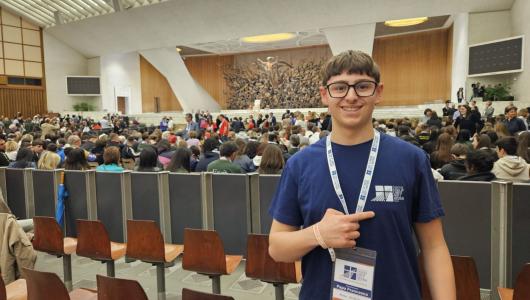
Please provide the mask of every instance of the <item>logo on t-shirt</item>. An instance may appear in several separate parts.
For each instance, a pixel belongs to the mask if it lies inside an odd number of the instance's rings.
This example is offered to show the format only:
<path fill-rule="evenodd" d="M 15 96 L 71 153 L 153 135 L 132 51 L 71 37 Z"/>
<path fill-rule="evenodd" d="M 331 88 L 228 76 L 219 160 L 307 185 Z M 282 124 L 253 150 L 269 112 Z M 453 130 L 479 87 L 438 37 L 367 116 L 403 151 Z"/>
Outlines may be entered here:
<path fill-rule="evenodd" d="M 384 186 L 376 185 L 375 188 L 375 193 L 376 193 L 375 197 L 370 201 L 375 202 L 397 202 L 405 200 L 403 194 L 404 190 L 404 186 Z"/>

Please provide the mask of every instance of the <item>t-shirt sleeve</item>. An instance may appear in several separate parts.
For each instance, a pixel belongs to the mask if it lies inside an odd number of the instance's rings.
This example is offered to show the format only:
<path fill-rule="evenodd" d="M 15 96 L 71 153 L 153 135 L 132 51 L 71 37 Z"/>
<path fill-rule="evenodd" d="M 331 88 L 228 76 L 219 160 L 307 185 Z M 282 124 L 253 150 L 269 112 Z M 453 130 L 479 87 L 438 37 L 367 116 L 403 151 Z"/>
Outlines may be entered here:
<path fill-rule="evenodd" d="M 298 198 L 298 184 L 299 186 L 298 178 L 300 178 L 296 172 L 296 167 L 289 160 L 284 169 L 279 183 L 269 209 L 269 213 L 275 221 L 288 225 L 300 227 L 303 223 L 303 219 L 300 210 Z"/>
<path fill-rule="evenodd" d="M 416 174 L 417 174 L 416 179 L 414 193 L 414 204 L 412 217 L 414 222 L 426 223 L 431 221 L 444 215 L 444 211 L 441 205 L 440 197 L 438 191 L 437 186 L 432 173 L 427 155 L 421 156 L 420 154 Z"/>

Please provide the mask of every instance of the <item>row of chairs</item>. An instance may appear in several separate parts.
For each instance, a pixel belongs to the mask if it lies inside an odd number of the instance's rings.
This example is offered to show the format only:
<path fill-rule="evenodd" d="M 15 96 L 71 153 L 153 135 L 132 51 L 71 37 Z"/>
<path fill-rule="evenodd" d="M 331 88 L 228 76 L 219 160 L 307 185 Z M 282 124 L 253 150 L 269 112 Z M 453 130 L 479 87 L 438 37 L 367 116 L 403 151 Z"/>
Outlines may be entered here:
<path fill-rule="evenodd" d="M 97 290 L 85 289 L 78 289 L 68 292 L 65 286 L 59 277 L 54 273 L 37 271 L 24 268 L 23 273 L 25 279 L 20 279 L 6 286 L 0 277 L 0 300 L 47 300 L 51 299 L 58 300 L 142 300 L 149 300 L 144 290 L 137 281 L 110 277 L 99 275 L 96 276 L 97 286 Z M 232 297 L 220 295 L 205 293 L 184 288 L 182 291 L 182 300 L 234 300 Z"/>
<path fill-rule="evenodd" d="M 221 276 L 233 273 L 239 265 L 243 257 L 239 255 L 225 255 L 223 243 L 216 231 L 209 230 L 185 229 L 184 238 L 184 245 L 166 244 L 158 227 L 154 221 L 132 220 L 127 220 L 127 244 L 111 242 L 102 221 L 76 220 L 77 238 L 63 237 L 63 232 L 53 217 L 34 217 L 34 235 L 33 245 L 36 250 L 63 258 L 63 270 L 65 286 L 68 290 L 72 290 L 72 276 L 71 257 L 73 253 L 107 264 L 107 276 L 115 277 L 114 261 L 125 256 L 127 261 L 138 260 L 155 265 L 157 269 L 157 287 L 158 299 L 165 299 L 165 268 L 173 265 L 176 258 L 186 250 L 182 262 L 183 269 L 195 272 L 209 277 L 212 281 L 212 293 L 221 294 Z M 276 299 L 283 299 L 283 286 L 288 283 L 298 283 L 301 279 L 301 270 L 300 263 L 277 263 L 268 255 L 268 236 L 252 234 L 248 236 L 246 272 L 247 277 L 261 280 L 273 284 L 275 288 Z"/>
<path fill-rule="evenodd" d="M 455 277 L 457 300 L 481 300 L 479 275 L 477 269 L 474 259 L 472 257 L 462 256 L 451 256 Z M 514 289 L 499 287 L 497 289 L 501 300 L 526 300 L 530 299 L 530 263 L 526 263 L 518 275 L 515 284 Z M 430 300 L 432 299 L 424 271 L 420 258 L 420 273 L 422 285 L 422 300 Z"/>

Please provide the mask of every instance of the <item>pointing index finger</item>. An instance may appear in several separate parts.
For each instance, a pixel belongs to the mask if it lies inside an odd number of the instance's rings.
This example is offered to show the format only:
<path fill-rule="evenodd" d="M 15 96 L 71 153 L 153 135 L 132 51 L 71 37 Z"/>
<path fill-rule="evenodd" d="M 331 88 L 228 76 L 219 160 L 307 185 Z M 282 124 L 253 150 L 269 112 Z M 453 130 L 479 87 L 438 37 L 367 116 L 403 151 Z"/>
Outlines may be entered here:
<path fill-rule="evenodd" d="M 349 216 L 345 216 L 352 222 L 357 222 L 373 218 L 374 216 L 375 218 L 375 213 L 372 211 L 364 211 L 366 212 L 362 212 L 348 215 Z"/>

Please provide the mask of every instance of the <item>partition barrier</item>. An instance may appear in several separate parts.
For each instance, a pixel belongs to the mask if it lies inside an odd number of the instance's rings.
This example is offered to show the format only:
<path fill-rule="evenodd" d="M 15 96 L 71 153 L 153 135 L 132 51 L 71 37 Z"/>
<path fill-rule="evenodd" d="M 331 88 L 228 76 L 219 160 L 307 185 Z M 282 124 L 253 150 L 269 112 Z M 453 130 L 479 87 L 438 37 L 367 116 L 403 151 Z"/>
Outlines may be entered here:
<path fill-rule="evenodd" d="M 70 170 L 65 170 L 65 175 L 64 182 L 68 195 L 65 201 L 65 218 L 66 236 L 71 237 L 77 237 L 76 224 L 76 219 L 97 220 L 96 201 L 95 170 L 82 171 Z"/>
<path fill-rule="evenodd" d="M 216 173 L 212 174 L 206 173 L 206 181 L 211 180 L 212 202 L 214 228 L 219 234 L 224 244 L 225 251 L 229 254 L 236 254 L 241 255 L 246 253 L 246 240 L 247 236 L 251 231 L 251 219 L 249 177 L 245 174 L 222 174 Z"/>
<path fill-rule="evenodd" d="M 58 188 L 62 171 L 62 169 L 58 170 L 40 170 L 34 169 L 32 172 L 32 187 L 34 200 L 35 212 L 35 216 L 44 216 L 55 217 L 56 205 L 58 194 Z"/>
<path fill-rule="evenodd" d="M 228 254 L 245 254 L 247 233 L 269 233 L 271 221 L 268 210 L 280 177 L 276 175 L 196 173 L 192 174 L 132 172 L 112 173 L 89 171 L 69 171 L 65 172 L 65 185 L 69 195 L 65 202 L 66 236 L 76 236 L 75 219 L 100 219 L 105 225 L 113 241 L 124 241 L 126 236 L 125 222 L 128 218 L 153 220 L 158 223 L 166 240 L 175 243 L 183 243 L 183 229 L 187 227 L 218 230 Z M 530 227 L 530 184 L 514 184 L 507 182 L 476 182 L 440 181 L 438 185 L 441 199 L 446 215 L 443 220 L 445 237 L 451 253 L 455 255 L 468 255 L 474 257 L 479 272 L 481 289 L 494 290 L 498 286 L 510 286 L 522 265 L 530 260 L 530 239 L 527 232 Z M 32 217 L 34 212 L 38 215 L 53 215 L 60 170 L 50 171 L 0 168 L 0 186 L 5 186 L 6 201 L 18 218 Z M 491 293 L 491 299 L 497 299 L 496 293 Z"/>
<path fill-rule="evenodd" d="M 511 244 L 511 270 L 507 270 L 511 275 L 511 281 L 509 286 L 513 287 L 518 274 L 524 264 L 530 262 L 530 184 L 513 184 L 512 201 L 512 212 L 511 221 L 508 227 L 511 231 L 510 234 L 512 243 Z"/>
<path fill-rule="evenodd" d="M 6 202 L 15 216 L 20 219 L 25 219 L 32 218 L 35 212 L 33 198 L 32 176 L 31 175 L 32 169 L 21 169 L 7 168 L 5 172 L 6 183 L 6 187 L 8 187 L 6 194 L 7 197 Z"/>
<path fill-rule="evenodd" d="M 203 176 L 199 173 L 186 174 L 178 173 L 171 173 L 168 175 L 169 193 L 169 200 L 171 220 L 172 243 L 177 244 L 183 244 L 184 240 L 184 228 L 204 229 L 208 228 L 206 220 L 207 216 L 206 206 L 207 207 L 205 191 L 203 189 Z"/>
<path fill-rule="evenodd" d="M 440 181 L 438 185 L 440 196 L 445 213 L 443 220 L 444 233 L 451 255 L 470 256 L 474 258 L 476 263 L 480 279 L 480 288 L 491 289 L 491 245 L 492 241 L 491 236 L 492 219 L 491 183 L 482 182 Z"/>
<path fill-rule="evenodd" d="M 126 239 L 127 234 L 126 229 L 126 225 L 127 219 L 130 219 L 132 215 L 131 198 L 131 185 L 130 170 L 123 172 L 96 172 L 95 178 L 96 184 L 97 214 L 98 219 L 102 221 L 109 234 L 111 241 L 123 243 Z"/>
<path fill-rule="evenodd" d="M 165 241 L 171 241 L 170 209 L 168 195 L 168 172 L 133 172 L 131 175 L 131 188 L 132 210 L 132 218 L 138 220 L 153 220 L 158 224 L 163 235 Z"/>
<path fill-rule="evenodd" d="M 4 201 L 7 201 L 7 197 L 6 178 L 6 171 L 7 167 L 0 167 L 0 187 L 1 191 Z"/>
<path fill-rule="evenodd" d="M 269 214 L 269 209 L 281 176 L 279 175 L 266 175 L 264 174 L 260 175 L 256 174 L 250 176 L 252 204 L 252 233 L 269 234 L 272 222 L 272 218 Z"/>

